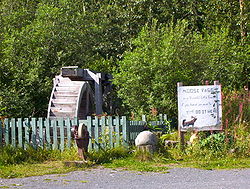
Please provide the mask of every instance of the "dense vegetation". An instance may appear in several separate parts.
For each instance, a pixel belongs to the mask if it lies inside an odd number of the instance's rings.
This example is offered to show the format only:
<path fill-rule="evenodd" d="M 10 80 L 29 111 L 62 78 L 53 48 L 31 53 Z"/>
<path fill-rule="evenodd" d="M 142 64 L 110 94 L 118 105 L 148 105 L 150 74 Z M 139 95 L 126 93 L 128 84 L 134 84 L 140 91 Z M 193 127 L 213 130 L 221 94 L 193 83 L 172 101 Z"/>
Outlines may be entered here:
<path fill-rule="evenodd" d="M 160 112 L 176 114 L 175 82 L 181 81 L 187 84 L 201 84 L 203 80 L 220 80 L 224 87 L 233 90 L 241 89 L 249 80 L 250 56 L 249 35 L 247 35 L 250 30 L 249 20 L 250 20 L 249 1 L 243 0 L 239 1 L 231 0 L 196 0 L 121 0 L 117 1 L 111 0 L 94 1 L 86 0 L 1 0 L 0 6 L 0 115 L 10 117 L 45 116 L 49 97 L 52 85 L 52 79 L 59 71 L 62 66 L 76 65 L 98 71 L 104 71 L 114 74 L 117 94 L 122 100 L 127 112 L 148 113 L 151 108 L 158 108 Z"/>

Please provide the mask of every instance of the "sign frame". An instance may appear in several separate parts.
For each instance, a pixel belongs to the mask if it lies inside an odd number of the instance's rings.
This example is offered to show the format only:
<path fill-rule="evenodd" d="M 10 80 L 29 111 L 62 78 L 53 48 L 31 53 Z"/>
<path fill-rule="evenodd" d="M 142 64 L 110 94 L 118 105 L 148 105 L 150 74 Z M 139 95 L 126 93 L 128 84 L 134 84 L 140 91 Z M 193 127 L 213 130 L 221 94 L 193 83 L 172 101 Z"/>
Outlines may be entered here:
<path fill-rule="evenodd" d="M 187 86 L 183 86 L 182 82 L 177 83 L 178 99 L 178 128 L 180 136 L 182 132 L 186 132 L 191 130 L 202 131 L 214 131 L 223 130 L 222 125 L 222 99 L 221 86 L 218 81 L 214 81 L 214 85 Z"/>

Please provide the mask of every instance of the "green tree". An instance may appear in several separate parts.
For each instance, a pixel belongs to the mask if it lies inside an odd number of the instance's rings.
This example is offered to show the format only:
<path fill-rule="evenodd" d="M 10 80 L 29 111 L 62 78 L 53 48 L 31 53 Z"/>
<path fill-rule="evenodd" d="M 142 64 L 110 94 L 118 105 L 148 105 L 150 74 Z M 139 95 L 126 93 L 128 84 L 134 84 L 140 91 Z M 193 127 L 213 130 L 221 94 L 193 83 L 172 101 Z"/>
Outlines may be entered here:
<path fill-rule="evenodd" d="M 156 107 L 160 112 L 165 112 L 171 115 L 175 115 L 177 111 L 176 102 L 177 98 L 176 93 L 176 82 L 182 82 L 186 85 L 195 85 L 202 84 L 204 80 L 219 80 L 226 87 L 231 88 L 238 87 L 242 83 L 241 76 L 242 65 L 240 62 L 241 60 L 237 54 L 239 47 L 231 40 L 227 29 L 210 34 L 205 31 L 203 35 L 192 32 L 191 33 L 187 22 L 183 21 L 175 25 L 162 26 L 158 28 L 156 23 L 151 27 L 145 26 L 137 38 L 133 42 L 135 49 L 126 53 L 123 60 L 119 62 L 119 69 L 114 76 L 115 78 L 114 82 L 118 87 L 118 94 L 123 99 L 124 103 L 130 107 L 132 111 L 139 113 L 149 113 L 150 108 Z"/>

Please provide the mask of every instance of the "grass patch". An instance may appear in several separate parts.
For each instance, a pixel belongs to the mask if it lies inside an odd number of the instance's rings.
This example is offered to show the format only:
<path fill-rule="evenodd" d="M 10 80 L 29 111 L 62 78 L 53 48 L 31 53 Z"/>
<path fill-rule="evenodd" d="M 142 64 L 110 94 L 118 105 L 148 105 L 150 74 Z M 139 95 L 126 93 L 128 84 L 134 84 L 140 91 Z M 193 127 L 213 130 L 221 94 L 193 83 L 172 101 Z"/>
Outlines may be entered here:
<path fill-rule="evenodd" d="M 193 160 L 189 161 L 182 161 L 180 165 L 183 167 L 188 167 L 205 169 L 209 170 L 220 169 L 237 169 L 246 168 L 250 168 L 250 158 L 222 158 L 220 159 L 209 160 L 203 161 L 197 161 Z"/>
<path fill-rule="evenodd" d="M 133 157 L 126 157 L 128 158 L 116 159 L 111 162 L 112 163 L 107 163 L 103 164 L 104 167 L 109 168 L 115 169 L 118 168 L 123 168 L 123 170 L 139 171 L 144 172 L 165 172 L 170 168 L 165 164 L 159 163 L 152 161 L 142 161 L 138 160 Z"/>
<path fill-rule="evenodd" d="M 32 164 L 26 163 L 27 164 L 10 165 L 4 166 L 0 166 L 0 177 L 3 178 L 18 178 L 25 177 L 42 175 L 51 174 L 60 174 L 67 173 L 72 171 L 79 170 L 79 168 L 71 167 L 65 167 L 62 161 L 50 161 L 48 162 Z"/>
<path fill-rule="evenodd" d="M 211 170 L 212 169 L 225 169 L 246 168 L 250 168 L 250 160 L 247 152 L 241 157 L 238 153 L 232 154 L 233 153 L 228 154 L 228 149 L 223 146 L 218 146 L 214 138 L 210 141 L 206 141 L 203 146 L 199 145 L 196 147 L 188 148 L 184 151 L 180 151 L 179 146 L 166 149 L 165 147 L 160 147 L 157 153 L 153 154 L 138 152 L 134 152 L 134 150 L 120 147 L 111 149 L 101 150 L 97 152 L 89 152 L 89 164 L 94 165 L 101 165 L 107 168 L 116 169 L 145 172 L 156 172 L 167 173 L 169 168 L 178 167 L 191 167 Z M 0 178 L 15 178 L 52 174 L 63 174 L 61 175 L 57 175 L 63 177 L 65 173 L 77 170 L 84 170 L 85 168 L 74 166 L 65 166 L 64 161 L 72 161 L 79 160 L 77 154 L 76 149 L 67 150 L 62 153 L 59 151 L 48 151 L 39 149 L 35 151 L 30 149 L 28 152 L 21 150 L 23 149 L 13 150 L 10 146 L 6 149 L 1 149 L 0 160 Z M 29 154 L 34 158 L 31 158 L 24 157 Z M 42 153 L 42 158 L 38 158 L 40 153 Z M 44 181 L 49 182 L 56 180 L 46 180 Z M 10 160 L 4 159 L 12 156 Z M 68 181 L 65 180 L 66 185 Z"/>

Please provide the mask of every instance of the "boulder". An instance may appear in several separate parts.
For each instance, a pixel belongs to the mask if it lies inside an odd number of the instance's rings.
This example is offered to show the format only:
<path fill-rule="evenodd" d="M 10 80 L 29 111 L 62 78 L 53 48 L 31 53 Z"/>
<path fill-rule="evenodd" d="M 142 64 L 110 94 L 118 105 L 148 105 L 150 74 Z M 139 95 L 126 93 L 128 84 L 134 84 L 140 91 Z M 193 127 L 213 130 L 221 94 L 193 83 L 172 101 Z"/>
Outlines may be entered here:
<path fill-rule="evenodd" d="M 136 146 L 151 145 L 156 146 L 158 141 L 157 136 L 153 133 L 149 131 L 144 131 L 138 134 L 140 135 L 137 136 L 135 140 L 135 144 Z"/>

